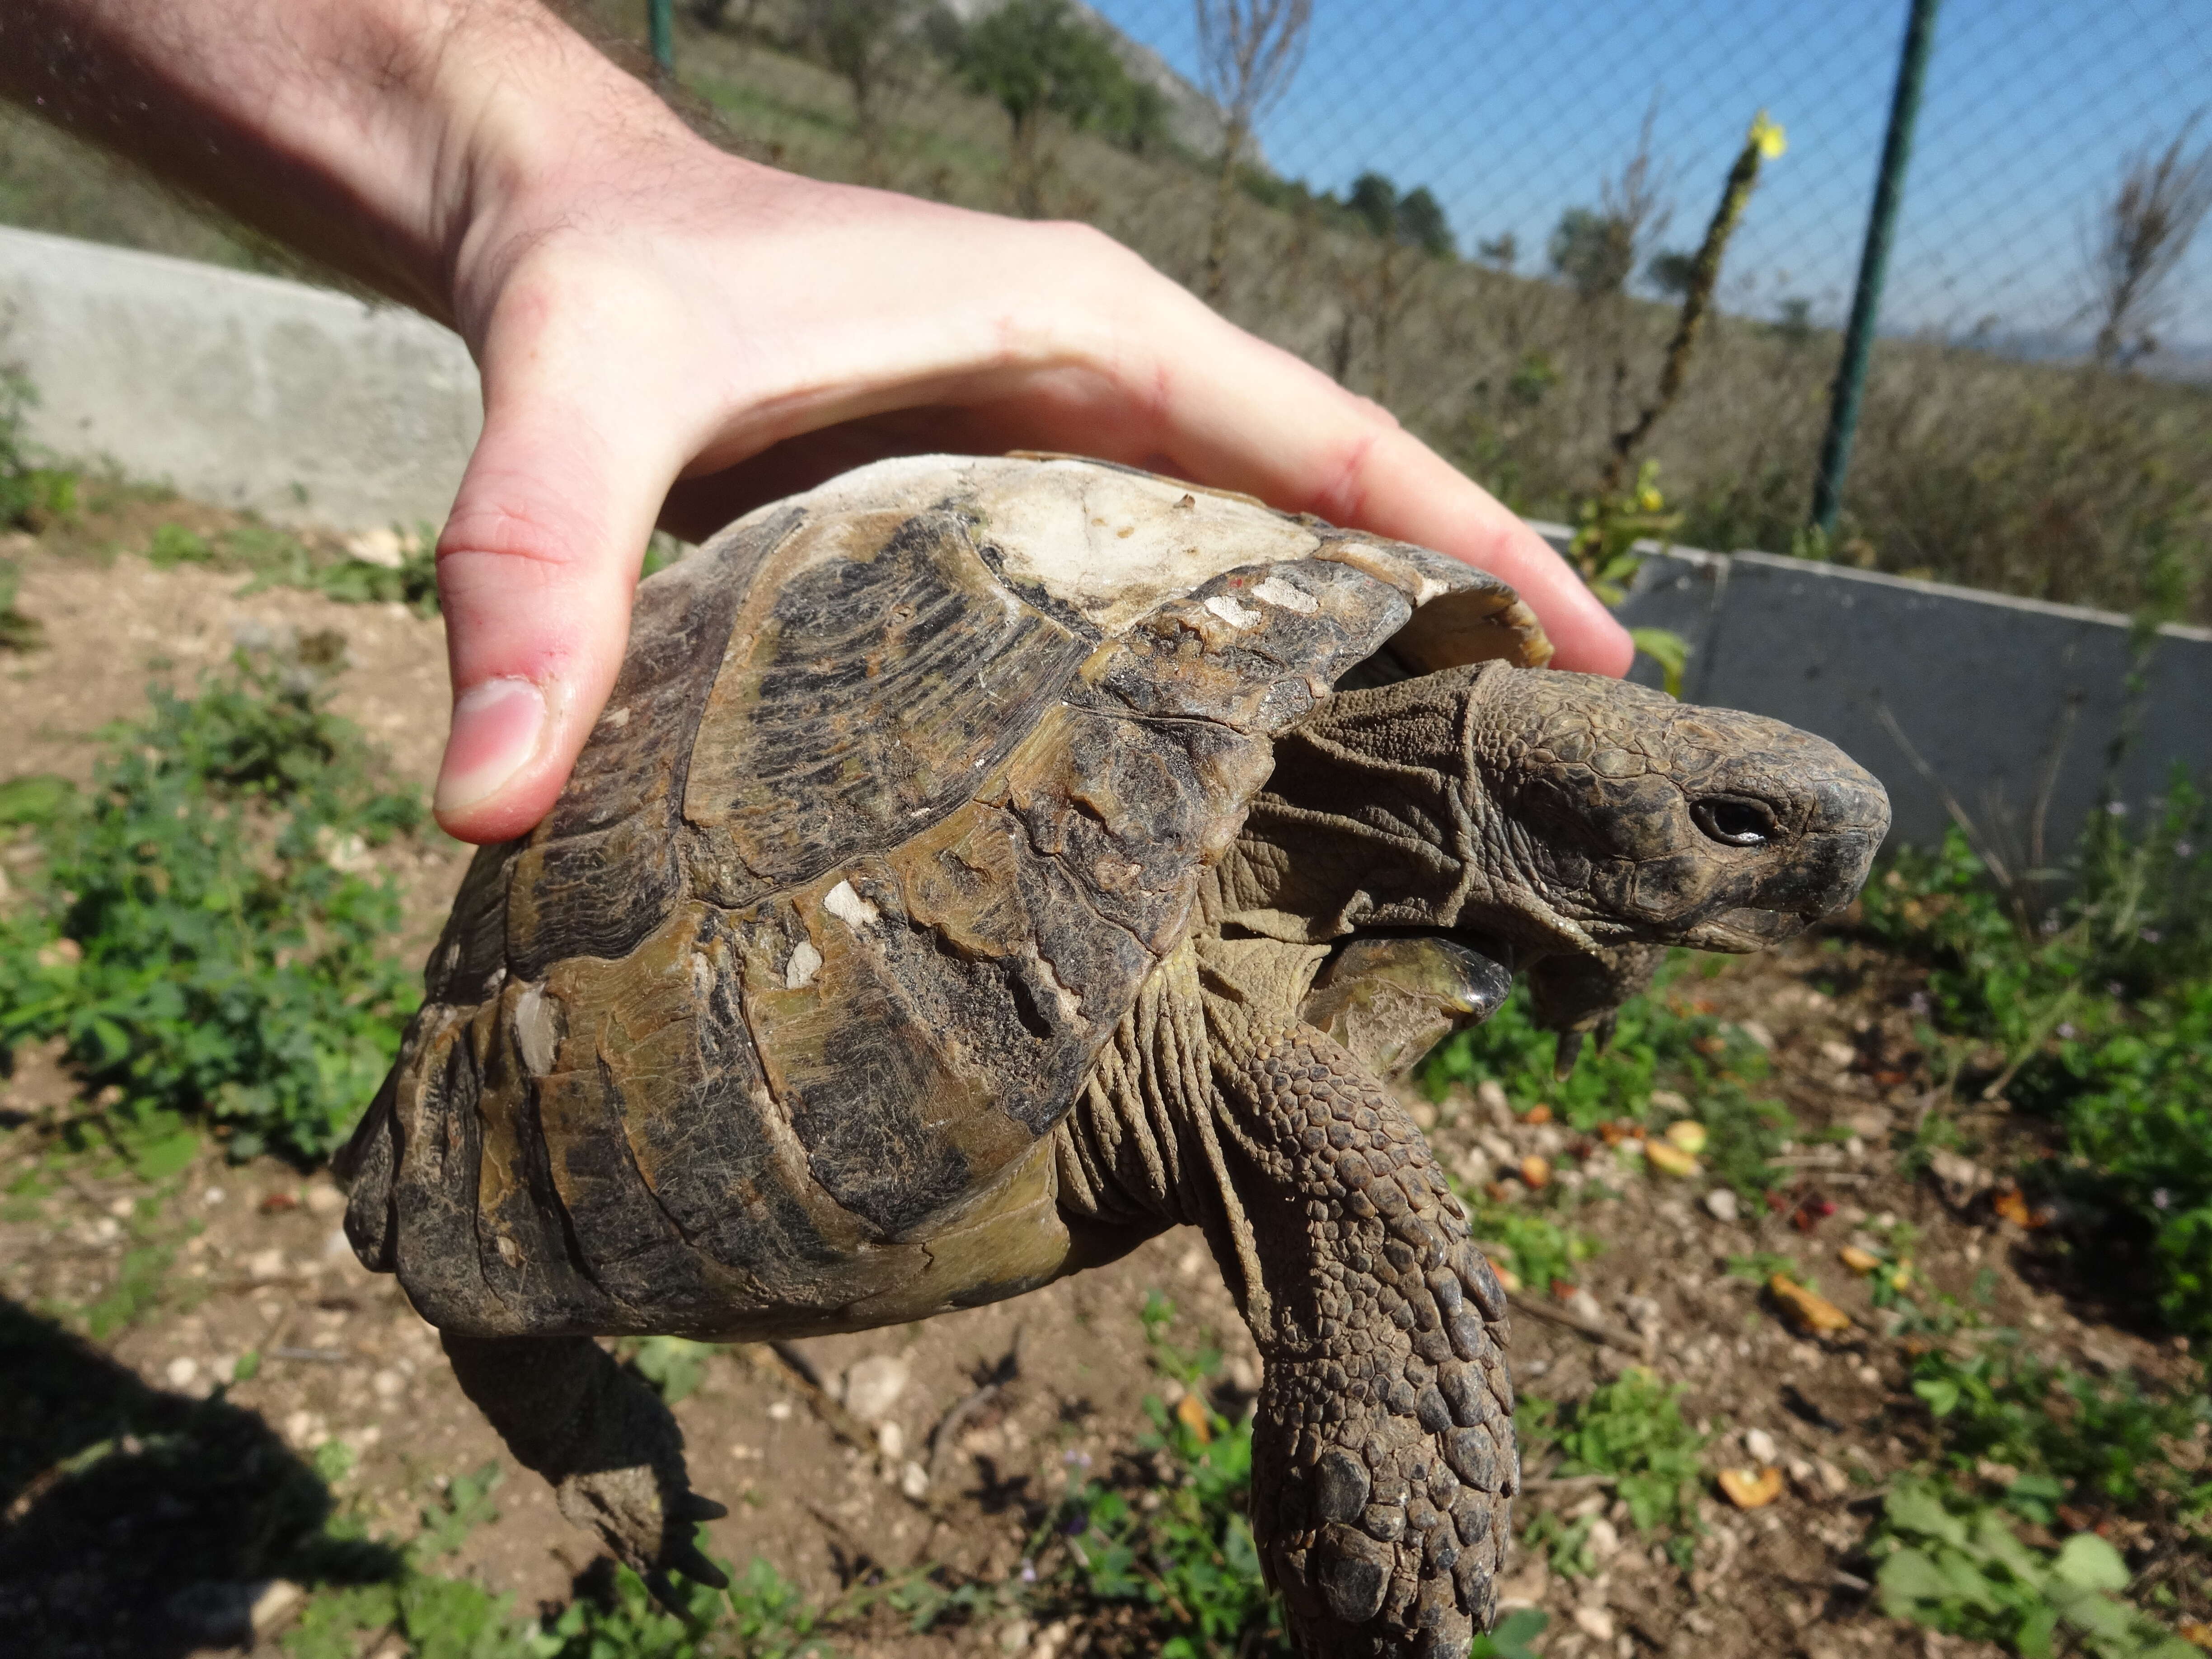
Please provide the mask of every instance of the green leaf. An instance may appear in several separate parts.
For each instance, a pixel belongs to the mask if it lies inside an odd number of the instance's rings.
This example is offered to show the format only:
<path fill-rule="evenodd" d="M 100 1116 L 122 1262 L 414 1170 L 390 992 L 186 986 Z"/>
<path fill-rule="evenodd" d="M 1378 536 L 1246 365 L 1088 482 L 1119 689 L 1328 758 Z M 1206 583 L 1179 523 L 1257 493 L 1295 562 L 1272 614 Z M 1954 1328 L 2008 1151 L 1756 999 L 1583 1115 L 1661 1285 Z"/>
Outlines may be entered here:
<path fill-rule="evenodd" d="M 1919 1618 L 1924 1604 L 1942 1604 L 1953 1591 L 1949 1580 L 1929 1554 L 1910 1547 L 1899 1549 L 1882 1563 L 1875 1576 L 1885 1613 L 1893 1618 L 1912 1620 Z"/>
<path fill-rule="evenodd" d="M 1938 1419 L 1947 1417 L 1958 1407 L 1961 1395 L 1960 1385 L 1954 1380 L 1945 1376 L 1917 1381 L 1912 1385 L 1912 1392 L 1927 1404 L 1931 1413 Z"/>
<path fill-rule="evenodd" d="M 1630 635 L 1637 651 L 1654 659 L 1662 668 L 1666 692 L 1671 696 L 1680 697 L 1690 647 L 1682 635 L 1672 630 L 1650 628 L 1631 629 Z"/>
<path fill-rule="evenodd" d="M 1885 1500 L 1885 1516 L 1892 1527 L 1902 1532 L 1914 1533 L 1963 1548 L 1967 1544 L 1968 1532 L 1964 1522 L 1947 1510 L 1934 1488 L 1923 1484 L 1916 1482 L 1897 1486 Z"/>
<path fill-rule="evenodd" d="M 2112 1545 L 2092 1532 L 2071 1535 L 2060 1548 L 2051 1571 L 2058 1580 L 2078 1588 L 2113 1591 L 2124 1591 L 2131 1578 L 2124 1559 Z"/>

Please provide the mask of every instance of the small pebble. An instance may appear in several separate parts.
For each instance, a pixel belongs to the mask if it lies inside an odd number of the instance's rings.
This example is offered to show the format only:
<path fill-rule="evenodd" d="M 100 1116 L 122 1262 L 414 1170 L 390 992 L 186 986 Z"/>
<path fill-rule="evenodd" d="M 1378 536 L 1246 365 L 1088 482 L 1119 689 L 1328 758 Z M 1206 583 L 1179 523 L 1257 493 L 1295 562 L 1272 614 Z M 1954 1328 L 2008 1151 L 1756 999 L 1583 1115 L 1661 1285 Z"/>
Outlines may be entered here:
<path fill-rule="evenodd" d="M 1770 1432 L 1759 1428 L 1753 1428 L 1744 1431 L 1743 1440 L 1747 1453 L 1759 1464 L 1770 1464 L 1776 1462 L 1778 1455 L 1776 1443 Z"/>
<path fill-rule="evenodd" d="M 1734 1190 L 1724 1188 L 1716 1188 L 1705 1195 L 1704 1205 L 1709 1213 L 1717 1219 L 1727 1224 L 1735 1224 L 1740 1218 L 1739 1201 Z"/>
<path fill-rule="evenodd" d="M 180 1356 L 170 1361 L 165 1370 L 164 1375 L 171 1388 L 182 1389 L 191 1386 L 198 1374 L 198 1363 L 191 1358 Z"/>

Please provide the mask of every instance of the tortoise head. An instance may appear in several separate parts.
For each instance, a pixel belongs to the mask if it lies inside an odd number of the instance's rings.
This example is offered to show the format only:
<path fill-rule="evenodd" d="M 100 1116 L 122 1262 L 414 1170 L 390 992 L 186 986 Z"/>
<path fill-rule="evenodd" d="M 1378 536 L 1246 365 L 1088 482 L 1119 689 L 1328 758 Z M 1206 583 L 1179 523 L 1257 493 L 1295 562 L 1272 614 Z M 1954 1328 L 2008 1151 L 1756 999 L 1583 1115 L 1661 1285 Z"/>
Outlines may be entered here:
<path fill-rule="evenodd" d="M 1607 678 L 1490 662 L 1337 695 L 1276 741 L 1276 770 L 1249 818 L 1237 896 L 1259 931 L 1316 942 L 1379 929 L 1444 931 L 1521 969 L 1546 958 L 1645 945 L 1747 952 L 1784 940 L 1854 896 L 1888 827 L 1887 797 L 1880 782 L 1830 742 L 1763 716 L 1680 703 L 1659 692 Z"/>
<path fill-rule="evenodd" d="M 1888 799 L 1880 782 L 1830 742 L 1771 719 L 1738 711 L 1686 705 L 1647 688 L 1575 673 L 1488 669 L 1469 678 L 1464 780 L 1471 817 L 1485 825 L 1483 881 L 1523 919 L 1548 915 L 1562 947 L 1578 951 L 1594 945 L 1683 945 L 1711 951 L 1751 951 L 1783 941 L 1854 897 L 1888 828 Z"/>

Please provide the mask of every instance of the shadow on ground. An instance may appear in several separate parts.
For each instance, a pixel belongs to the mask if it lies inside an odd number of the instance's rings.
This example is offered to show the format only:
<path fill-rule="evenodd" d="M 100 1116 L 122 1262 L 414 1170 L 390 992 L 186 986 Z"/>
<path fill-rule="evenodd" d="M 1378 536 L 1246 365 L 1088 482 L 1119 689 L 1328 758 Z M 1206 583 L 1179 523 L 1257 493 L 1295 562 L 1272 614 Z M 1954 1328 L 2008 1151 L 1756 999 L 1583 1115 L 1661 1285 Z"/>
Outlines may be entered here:
<path fill-rule="evenodd" d="M 254 1596 L 267 1581 L 281 1577 L 309 1583 L 376 1580 L 400 1571 L 396 1551 L 326 1529 L 335 1508 L 327 1484 L 258 1416 L 216 1396 L 204 1401 L 155 1390 L 88 1343 L 16 1304 L 0 1299 L 0 1623 L 9 1652 L 44 1656 L 132 1656 L 134 1659 L 170 1659 L 244 1638 Z"/>

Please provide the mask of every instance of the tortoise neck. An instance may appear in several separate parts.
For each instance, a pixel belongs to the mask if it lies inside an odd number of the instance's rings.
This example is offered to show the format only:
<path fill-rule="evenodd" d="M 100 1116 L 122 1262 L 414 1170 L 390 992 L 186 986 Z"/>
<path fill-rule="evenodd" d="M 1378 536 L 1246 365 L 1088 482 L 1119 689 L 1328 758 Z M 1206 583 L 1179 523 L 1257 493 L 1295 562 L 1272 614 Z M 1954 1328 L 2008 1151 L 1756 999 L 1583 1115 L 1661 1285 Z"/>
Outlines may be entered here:
<path fill-rule="evenodd" d="M 1316 942 L 1344 938 L 1360 927 L 1450 927 L 1456 923 L 1484 873 L 1485 830 L 1496 815 L 1474 763 L 1473 743 L 1485 665 L 1375 688 L 1341 691 L 1274 741 L 1274 772 L 1253 803 L 1238 841 L 1219 866 L 1209 899 L 1209 921 L 1277 939 Z"/>

